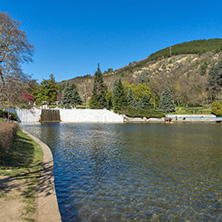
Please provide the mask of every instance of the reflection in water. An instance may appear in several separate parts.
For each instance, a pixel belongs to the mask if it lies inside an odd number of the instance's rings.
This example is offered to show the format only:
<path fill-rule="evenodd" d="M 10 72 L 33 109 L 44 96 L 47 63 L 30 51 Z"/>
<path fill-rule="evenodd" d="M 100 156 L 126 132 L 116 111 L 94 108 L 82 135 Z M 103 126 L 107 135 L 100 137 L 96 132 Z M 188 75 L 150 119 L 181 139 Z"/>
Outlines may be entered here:
<path fill-rule="evenodd" d="M 222 191 L 221 186 L 222 172 L 222 139 L 221 135 L 222 129 L 220 124 L 175 124 L 171 125 L 157 124 L 63 124 L 21 124 L 21 128 L 28 131 L 49 145 L 53 153 L 54 161 L 55 184 L 60 209 L 63 221 L 187 221 L 222 221 Z"/>

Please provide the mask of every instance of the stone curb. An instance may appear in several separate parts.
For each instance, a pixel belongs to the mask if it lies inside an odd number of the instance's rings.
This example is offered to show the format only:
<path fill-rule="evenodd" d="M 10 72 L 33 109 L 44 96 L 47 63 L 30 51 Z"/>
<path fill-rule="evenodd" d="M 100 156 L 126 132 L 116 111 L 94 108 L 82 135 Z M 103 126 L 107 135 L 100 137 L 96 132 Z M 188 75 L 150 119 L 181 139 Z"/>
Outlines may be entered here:
<path fill-rule="evenodd" d="M 47 145 L 37 138 L 27 132 L 23 130 L 22 130 L 25 134 L 32 138 L 33 140 L 39 144 L 42 149 L 43 153 L 43 171 L 40 177 L 39 185 L 38 189 L 37 206 L 37 221 L 40 222 L 61 222 L 61 216 L 59 210 L 54 184 L 54 183 L 53 165 L 54 167 L 53 158 L 50 148 Z"/>

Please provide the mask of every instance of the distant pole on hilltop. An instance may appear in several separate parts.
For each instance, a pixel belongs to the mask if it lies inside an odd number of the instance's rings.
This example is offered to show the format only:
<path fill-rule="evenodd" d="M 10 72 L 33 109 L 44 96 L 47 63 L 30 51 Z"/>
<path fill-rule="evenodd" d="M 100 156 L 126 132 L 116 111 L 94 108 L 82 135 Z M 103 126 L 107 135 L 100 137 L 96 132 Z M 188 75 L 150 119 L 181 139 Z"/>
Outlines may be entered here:
<path fill-rule="evenodd" d="M 170 47 L 170 58 L 171 56 L 171 45 Z"/>

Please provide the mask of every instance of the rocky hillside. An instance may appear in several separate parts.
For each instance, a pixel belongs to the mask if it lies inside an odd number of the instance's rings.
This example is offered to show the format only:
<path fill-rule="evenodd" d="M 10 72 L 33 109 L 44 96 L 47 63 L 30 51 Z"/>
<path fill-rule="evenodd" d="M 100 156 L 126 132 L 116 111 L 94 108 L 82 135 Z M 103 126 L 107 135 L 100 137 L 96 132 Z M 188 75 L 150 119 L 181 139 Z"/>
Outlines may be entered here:
<path fill-rule="evenodd" d="M 210 68 L 222 58 L 222 39 L 213 39 L 209 40 L 202 40 L 179 44 L 159 51 L 140 61 L 132 63 L 124 67 L 114 71 L 111 69 L 103 73 L 105 83 L 107 84 L 109 90 L 111 90 L 114 82 L 116 78 L 120 78 L 124 81 L 136 84 L 141 75 L 146 76 L 149 80 L 149 86 L 156 96 L 160 96 L 160 95 L 165 84 L 167 83 L 173 94 L 174 99 L 178 104 L 182 103 L 195 104 L 203 104 L 208 96 L 206 91 L 208 75 Z M 93 85 L 93 76 L 88 75 L 81 77 L 77 77 L 73 79 L 60 82 L 59 85 L 62 85 L 66 82 L 74 83 L 77 87 L 82 95 L 86 95 L 90 96 Z"/>

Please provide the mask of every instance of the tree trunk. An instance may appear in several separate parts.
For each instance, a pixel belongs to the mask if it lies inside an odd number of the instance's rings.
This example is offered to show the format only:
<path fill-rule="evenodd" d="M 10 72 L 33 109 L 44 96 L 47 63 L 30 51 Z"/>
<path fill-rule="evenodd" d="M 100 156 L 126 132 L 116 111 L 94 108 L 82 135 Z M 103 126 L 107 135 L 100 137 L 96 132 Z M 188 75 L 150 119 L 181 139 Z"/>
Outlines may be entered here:
<path fill-rule="evenodd" d="M 188 110 L 188 104 L 186 104 L 186 113 Z"/>
<path fill-rule="evenodd" d="M 8 116 L 7 120 L 8 118 L 8 124 L 9 122 L 10 109 L 9 98 L 9 97 L 8 98 Z"/>

